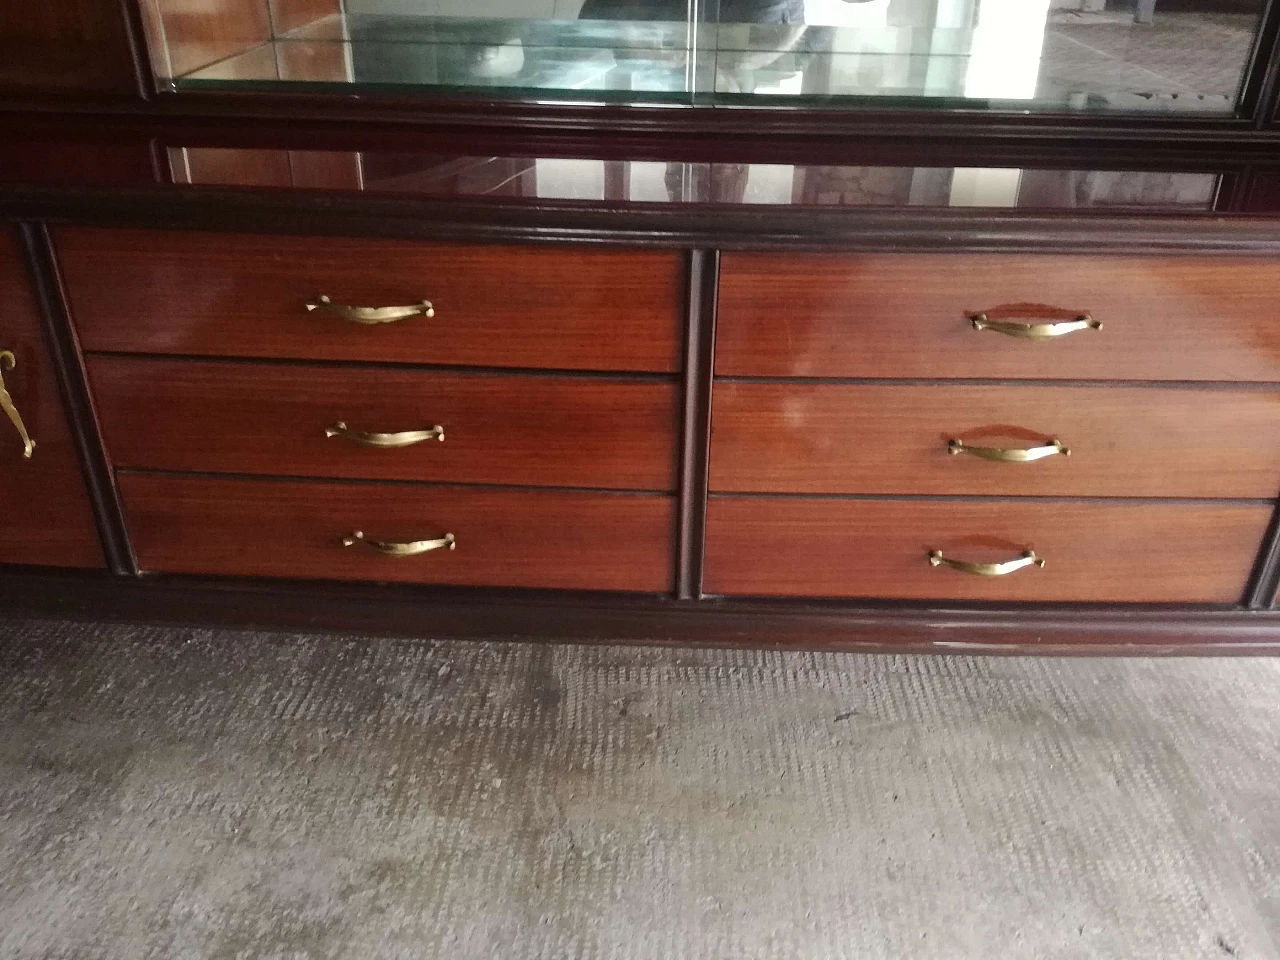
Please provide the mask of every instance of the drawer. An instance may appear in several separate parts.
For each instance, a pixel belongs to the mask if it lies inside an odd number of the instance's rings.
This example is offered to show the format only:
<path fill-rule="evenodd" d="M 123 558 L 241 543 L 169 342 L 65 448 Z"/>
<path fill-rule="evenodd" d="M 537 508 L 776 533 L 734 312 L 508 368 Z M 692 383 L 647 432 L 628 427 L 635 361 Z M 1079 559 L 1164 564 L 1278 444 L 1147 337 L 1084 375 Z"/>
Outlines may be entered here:
<path fill-rule="evenodd" d="M 83 346 L 89 350 L 220 356 L 381 361 L 558 369 L 672 371 L 680 366 L 684 260 L 674 251 L 616 251 L 525 246 L 461 246 L 378 240 L 67 228 L 56 234 L 62 271 Z M 435 314 L 370 325 L 355 323 L 305 306 L 322 294 L 341 304 L 365 307 L 399 306 L 430 300 Z"/>
<path fill-rule="evenodd" d="M 8 416 L 0 414 L 0 563 L 79 567 L 103 567 L 104 559 L 76 448 L 66 416 L 56 372 L 45 347 L 37 308 L 14 233 L 0 228 L 0 350 L 13 357 L 0 360 L 0 378 L 34 446 L 27 458 L 24 442 Z"/>
<path fill-rule="evenodd" d="M 704 588 L 709 594 L 1011 601 L 1196 602 L 1233 603 L 1240 601 L 1271 513 L 1271 505 L 1065 502 L 1022 500 L 850 500 L 713 496 L 708 506 Z M 929 563 L 929 550 L 941 550 L 944 557 L 978 563 L 1013 561 L 1029 549 L 1046 562 L 1001 576 L 981 576 Z"/>
<path fill-rule="evenodd" d="M 718 381 L 715 386 L 710 482 L 713 490 L 740 492 L 1275 498 L 1280 487 L 1280 390 L 1260 389 L 1080 386 L 874 385 Z M 1028 462 L 991 461 L 978 455 L 1013 456 L 1019 450 L 1052 451 L 1055 438 L 1069 451 Z M 960 453 L 949 453 L 952 440 L 961 440 Z"/>
<path fill-rule="evenodd" d="M 674 506 L 671 497 L 638 494 L 544 491 L 512 491 L 459 487 L 432 487 L 398 483 L 322 482 L 120 474 L 119 481 L 129 527 L 141 568 L 153 572 L 386 581 L 462 585 L 666 592 L 673 586 Z M 362 542 L 344 547 L 342 539 L 356 531 L 384 542 L 430 541 L 453 533 L 456 547 L 401 557 L 384 556 Z"/>
<path fill-rule="evenodd" d="M 89 359 L 89 372 L 110 456 L 117 467 L 305 476 L 672 490 L 675 484 L 677 433 L 676 384 L 567 376 L 473 374 L 362 366 L 192 361 L 100 355 Z M 444 442 L 431 439 L 396 448 L 370 447 L 349 435 L 326 436 L 339 423 L 354 431 L 389 433 L 444 427 Z"/>
<path fill-rule="evenodd" d="M 1280 261 L 1249 258 L 1145 257 L 1087 257 L 1068 255 L 793 255 L 726 253 L 722 260 L 715 369 L 724 375 L 901 378 L 1082 379 L 1280 381 Z M 1060 322 L 1085 314 L 1104 324 L 1045 340 L 1029 340 L 974 328 L 969 316 L 980 312 L 1000 321 Z"/>

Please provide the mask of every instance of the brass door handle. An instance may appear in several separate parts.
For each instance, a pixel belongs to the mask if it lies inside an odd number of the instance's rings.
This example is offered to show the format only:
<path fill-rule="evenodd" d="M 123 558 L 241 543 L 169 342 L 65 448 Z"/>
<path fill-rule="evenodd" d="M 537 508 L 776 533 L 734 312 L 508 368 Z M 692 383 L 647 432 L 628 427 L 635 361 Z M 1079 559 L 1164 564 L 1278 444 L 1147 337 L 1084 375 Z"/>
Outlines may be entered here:
<path fill-rule="evenodd" d="M 948 452 L 953 455 L 966 454 L 990 461 L 1005 462 L 1031 462 L 1055 455 L 1069 456 L 1071 451 L 1056 438 L 1052 438 L 1042 445 L 1026 448 L 1004 448 L 983 446 L 968 444 L 957 438 L 952 438 L 947 443 Z"/>
<path fill-rule="evenodd" d="M 406 447 L 430 440 L 445 441 L 444 426 L 438 425 L 425 429 L 387 433 L 363 431 L 351 428 L 343 421 L 337 421 L 325 430 L 326 438 L 341 437 L 365 446 L 386 449 Z"/>
<path fill-rule="evenodd" d="M 985 313 L 977 313 L 968 317 L 974 329 L 979 331 L 988 330 L 1019 338 L 1037 340 L 1045 340 L 1063 336 L 1081 330 L 1088 329 L 1101 330 L 1103 326 L 1102 322 L 1092 318 L 1087 314 L 1081 314 L 1073 320 L 1056 322 L 1017 321 L 1011 320 L 990 320 Z"/>
<path fill-rule="evenodd" d="M 997 563 L 976 563 L 945 557 L 941 550 L 929 550 L 927 556 L 932 567 L 946 566 L 959 571 L 986 577 L 1004 576 L 1033 565 L 1039 568 L 1044 568 L 1045 560 L 1036 555 L 1033 550 L 1027 549 L 1018 559 Z"/>
<path fill-rule="evenodd" d="M 357 530 L 342 539 L 342 546 L 347 547 L 360 543 L 382 554 L 392 557 L 408 557 L 441 549 L 456 550 L 456 537 L 451 533 L 447 533 L 444 537 L 437 539 L 406 542 L 385 542 L 366 538 L 362 531 Z"/>
<path fill-rule="evenodd" d="M 306 302 L 305 307 L 308 312 L 319 310 L 351 322 L 366 325 L 374 325 L 391 323 L 414 316 L 434 317 L 434 309 L 432 303 L 426 300 L 411 305 L 378 307 L 365 307 L 336 303 L 328 295 L 320 295 Z"/>
<path fill-rule="evenodd" d="M 36 444 L 30 437 L 19 412 L 4 384 L 2 371 L 6 368 L 11 371 L 15 369 L 17 361 L 15 356 L 12 352 L 5 350 L 0 350 L 0 407 L 14 426 L 23 442 L 23 455 L 27 460 L 32 457 Z"/>

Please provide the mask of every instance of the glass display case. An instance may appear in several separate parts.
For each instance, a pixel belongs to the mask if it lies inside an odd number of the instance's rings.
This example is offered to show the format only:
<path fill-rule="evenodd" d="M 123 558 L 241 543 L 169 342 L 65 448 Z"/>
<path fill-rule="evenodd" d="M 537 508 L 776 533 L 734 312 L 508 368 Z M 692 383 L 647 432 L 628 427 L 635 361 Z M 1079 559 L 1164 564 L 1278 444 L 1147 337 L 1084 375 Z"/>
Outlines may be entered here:
<path fill-rule="evenodd" d="M 229 148 L 172 148 L 169 155 L 173 180 L 183 184 L 352 191 L 423 198 L 480 198 L 676 205 L 715 204 L 825 208 L 968 208 L 1114 212 L 1206 212 L 1214 209 L 1225 177 L 1217 173 L 1183 171 L 857 165 L 669 162 L 580 158 L 440 155 L 421 152 L 288 150 Z"/>
<path fill-rule="evenodd" d="M 408 96 L 472 94 L 504 99 L 730 107 L 753 103 L 839 108 L 977 108 L 1039 113 L 1150 114 L 1229 118 L 1239 115 L 1262 51 L 1263 0 L 226 0 L 195 6 L 185 0 L 142 0 L 154 71 L 163 88 L 174 91 L 295 91 Z"/>

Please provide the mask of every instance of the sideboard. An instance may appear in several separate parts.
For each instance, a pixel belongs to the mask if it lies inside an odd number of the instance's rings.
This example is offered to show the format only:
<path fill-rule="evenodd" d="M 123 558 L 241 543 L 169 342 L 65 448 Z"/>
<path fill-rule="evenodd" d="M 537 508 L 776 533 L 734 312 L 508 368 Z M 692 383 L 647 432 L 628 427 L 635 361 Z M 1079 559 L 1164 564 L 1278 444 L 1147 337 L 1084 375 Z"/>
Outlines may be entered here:
<path fill-rule="evenodd" d="M 3 370 L 13 405 L 36 445 L 28 458 L 15 422 L 0 422 L 6 522 L 0 608 L 76 615 L 397 633 L 916 650 L 1251 652 L 1280 648 L 1280 535 L 1275 522 L 1280 466 L 1280 226 L 1267 219 L 1202 214 L 824 208 L 389 196 L 194 186 L 175 188 L 5 188 L 5 328 L 17 365 Z"/>
<path fill-rule="evenodd" d="M 1260 652 L 1280 645 L 1280 1 L 1170 3 L 780 2 L 394 3 L 374 0 L 47 0 L 0 11 L 0 378 L 0 611 L 354 632 L 937 651 Z"/>

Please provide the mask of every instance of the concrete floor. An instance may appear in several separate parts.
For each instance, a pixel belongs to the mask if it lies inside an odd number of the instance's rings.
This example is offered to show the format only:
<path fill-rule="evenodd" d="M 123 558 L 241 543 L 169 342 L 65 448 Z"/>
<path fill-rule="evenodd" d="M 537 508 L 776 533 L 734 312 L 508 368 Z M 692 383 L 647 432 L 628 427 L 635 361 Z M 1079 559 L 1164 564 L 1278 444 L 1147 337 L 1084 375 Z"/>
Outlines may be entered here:
<path fill-rule="evenodd" d="M 202 958 L 759 958 L 1069 958 L 1261 960 L 1280 956 L 1280 660 L 922 658 L 399 641 L 0 621 L 0 958 Z"/>

